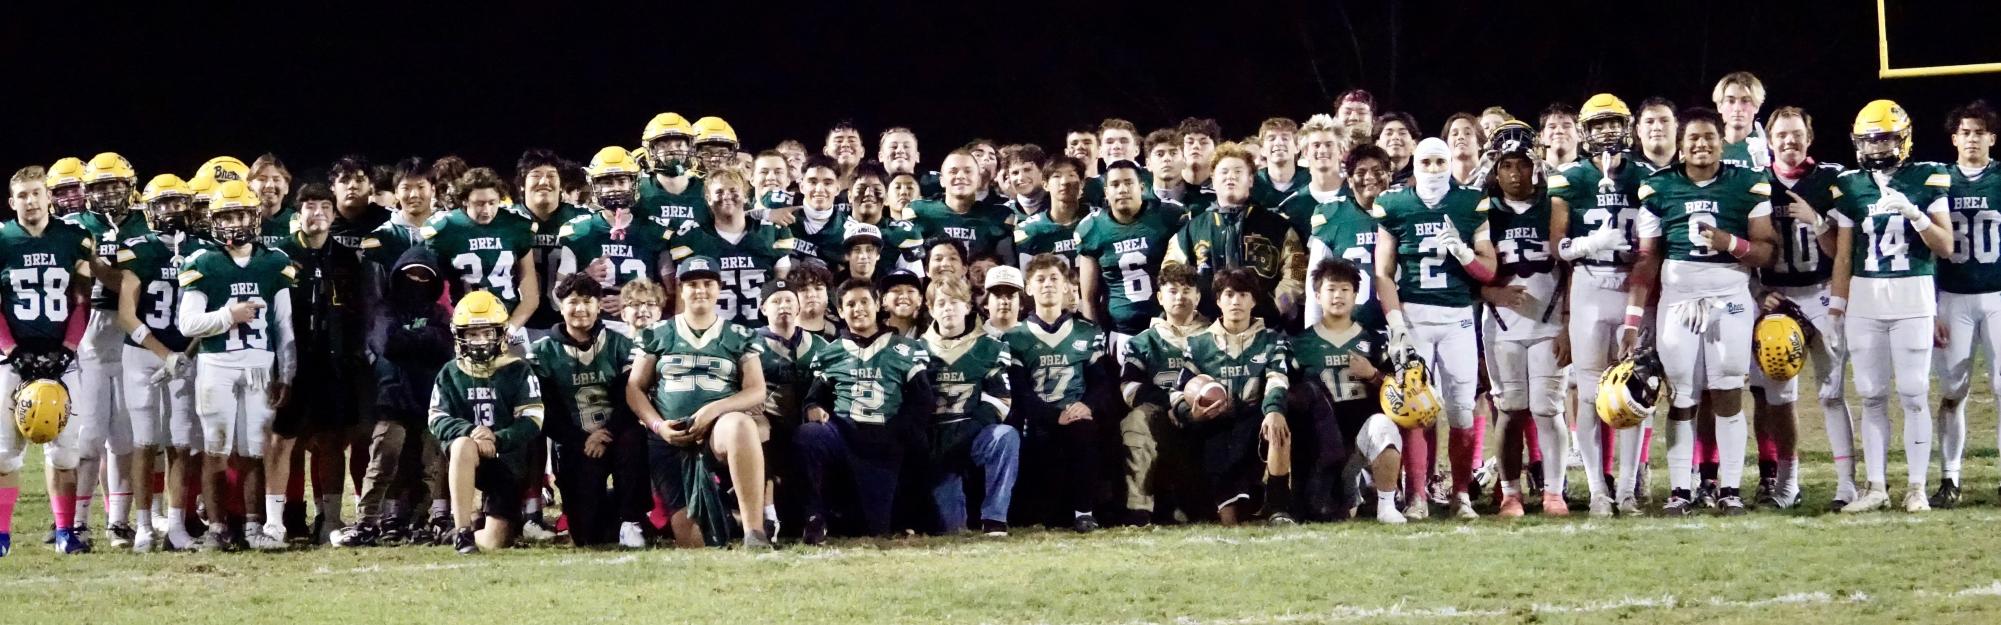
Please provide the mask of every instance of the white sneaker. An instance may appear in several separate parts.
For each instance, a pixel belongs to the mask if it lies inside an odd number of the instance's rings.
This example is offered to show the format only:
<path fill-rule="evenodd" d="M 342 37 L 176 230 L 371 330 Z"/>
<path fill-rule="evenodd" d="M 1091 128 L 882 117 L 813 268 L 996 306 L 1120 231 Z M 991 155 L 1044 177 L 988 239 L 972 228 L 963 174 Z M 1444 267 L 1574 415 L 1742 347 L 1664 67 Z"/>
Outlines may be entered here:
<path fill-rule="evenodd" d="M 1889 496 L 1884 488 L 1872 486 L 1869 491 L 1844 507 L 1840 512 L 1847 513 L 1857 513 L 1873 511 L 1887 508 L 1889 504 Z"/>
<path fill-rule="evenodd" d="M 1903 503 L 1906 511 L 1910 513 L 1916 513 L 1930 511 L 1931 507 L 1921 485 L 1914 485 L 1906 494 Z"/>
<path fill-rule="evenodd" d="M 184 551 L 192 549 L 197 542 L 193 536 L 187 533 L 185 527 L 181 526 L 170 527 L 165 536 L 166 541 L 162 548 L 171 551 Z"/>
<path fill-rule="evenodd" d="M 1614 502 L 1609 496 L 1603 495 L 1596 495 L 1592 497 L 1589 508 L 1589 516 L 1593 518 L 1605 518 L 1614 516 Z"/>
<path fill-rule="evenodd" d="M 1395 509 L 1394 506 L 1377 506 L 1377 511 L 1376 518 L 1380 523 L 1389 524 L 1403 524 L 1407 523 L 1406 517 Z"/>
<path fill-rule="evenodd" d="M 1423 520 L 1428 518 L 1429 514 L 1429 503 L 1428 499 L 1420 497 L 1405 508 L 1402 513 L 1402 516 L 1409 520 Z"/>
<path fill-rule="evenodd" d="M 131 548 L 134 553 L 148 553 L 153 552 L 157 536 L 154 528 L 147 525 L 136 526 Z"/>
<path fill-rule="evenodd" d="M 625 522 L 620 525 L 618 542 L 621 547 L 629 549 L 641 549 L 647 546 L 644 534 L 640 525 L 635 522 Z"/>
<path fill-rule="evenodd" d="M 245 542 L 252 548 L 261 551 L 273 551 L 285 549 L 287 546 L 282 537 L 282 528 L 280 528 L 280 535 L 275 537 L 270 534 L 269 529 L 258 524 L 246 524 L 244 531 Z"/>
<path fill-rule="evenodd" d="M 1642 513 L 1638 499 L 1629 495 L 1620 499 L 1618 506 L 1618 512 L 1621 517 L 1634 517 L 1642 515 Z"/>
<path fill-rule="evenodd" d="M 547 542 L 555 539 L 556 534 L 542 522 L 532 519 L 522 524 L 521 533 L 521 539 L 532 542 Z"/>
<path fill-rule="evenodd" d="M 1469 520 L 1476 519 L 1480 516 L 1474 509 L 1468 494 L 1464 493 L 1459 493 L 1455 495 L 1455 501 L 1453 505 L 1453 515 L 1457 518 L 1463 520 Z"/>

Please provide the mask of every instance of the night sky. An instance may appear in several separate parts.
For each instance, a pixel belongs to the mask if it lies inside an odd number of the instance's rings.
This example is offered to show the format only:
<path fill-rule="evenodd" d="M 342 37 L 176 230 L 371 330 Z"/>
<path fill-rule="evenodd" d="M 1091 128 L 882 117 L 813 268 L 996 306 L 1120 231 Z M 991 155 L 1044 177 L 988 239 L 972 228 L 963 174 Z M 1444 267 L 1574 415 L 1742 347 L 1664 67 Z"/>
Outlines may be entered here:
<path fill-rule="evenodd" d="M 1619 10 L 1552 10 L 1569 2 L 1456 8 L 1450 3 L 1300 1 L 1148 4 L 926 3 L 903 8 L 824 2 L 797 9 L 759 2 L 703 3 L 744 9 L 686 9 L 687 3 L 576 3 L 593 9 L 497 4 L 474 8 L 259 4 L 53 15 L 40 6 L 12 6 L 0 24 L 0 49 L 11 70 L 0 104 L 0 169 L 114 149 L 128 156 L 146 178 L 163 170 L 185 175 L 209 156 L 277 151 L 298 172 L 318 170 L 338 154 L 358 151 L 383 164 L 401 156 L 454 154 L 508 171 L 523 147 L 549 147 L 581 160 L 606 143 L 633 147 L 647 118 L 661 111 L 724 116 L 753 150 L 797 137 L 817 151 L 827 126 L 846 118 L 862 127 L 871 155 L 880 128 L 905 124 L 919 132 L 927 168 L 971 136 L 1057 147 L 1066 128 L 1121 115 L 1148 131 L 1191 115 L 1217 118 L 1230 136 L 1251 135 L 1264 117 L 1328 112 L 1330 97 L 1353 85 L 1372 89 L 1389 109 L 1413 112 L 1428 136 L 1448 113 L 1499 104 L 1523 116 L 1556 99 L 1574 104 L 1607 89 L 1635 104 L 1652 94 L 1703 106 L 1717 77 L 1744 68 L 1760 74 L 1771 93 L 1765 108 L 1800 104 L 1816 116 L 1818 158 L 1852 162 L 1844 136 L 1855 109 L 1877 96 L 1898 99 L 1917 118 L 1919 157 L 1949 159 L 1941 118 L 1952 106 L 1980 96 L 2001 103 L 2001 74 L 1878 81 L 1873 2 L 1711 1 L 1618 4 Z M 1957 13 L 1920 15 L 1891 0 L 1893 64 L 2001 62 L 2000 2 L 1947 2 Z"/>

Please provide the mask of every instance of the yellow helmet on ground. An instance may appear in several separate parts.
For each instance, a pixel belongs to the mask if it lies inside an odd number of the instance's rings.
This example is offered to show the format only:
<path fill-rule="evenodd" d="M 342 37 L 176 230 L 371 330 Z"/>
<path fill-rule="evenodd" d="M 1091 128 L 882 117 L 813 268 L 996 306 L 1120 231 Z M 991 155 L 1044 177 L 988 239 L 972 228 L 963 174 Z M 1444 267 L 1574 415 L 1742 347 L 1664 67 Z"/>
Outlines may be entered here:
<path fill-rule="evenodd" d="M 637 151 L 629 151 L 619 146 L 607 146 L 598 151 L 593 157 L 586 169 L 587 178 L 594 179 L 605 176 L 618 175 L 639 176 L 642 170 L 640 165 L 634 157 Z"/>
<path fill-rule="evenodd" d="M 649 145 L 657 139 L 673 136 L 678 136 L 686 138 L 693 138 L 695 134 L 694 128 L 683 116 L 673 112 L 664 112 L 653 117 L 644 128 L 642 135 L 642 146 Z"/>
<path fill-rule="evenodd" d="M 1790 381 L 1800 373 L 1805 364 L 1807 338 L 1798 320 L 1791 315 L 1776 311 L 1765 315 L 1757 323 L 1754 330 L 1754 351 L 1760 368 L 1767 378 L 1780 382 Z"/>
<path fill-rule="evenodd" d="M 27 382 L 14 393 L 14 416 L 15 426 L 24 439 L 31 443 L 42 444 L 54 441 L 66 426 L 70 415 L 70 400 L 68 391 L 60 382 L 47 379 L 38 379 Z"/>
<path fill-rule="evenodd" d="M 136 183 L 136 173 L 127 159 L 114 152 L 104 152 L 93 157 L 86 165 L 82 181 L 86 184 L 90 184 L 112 180 L 123 180 L 130 184 Z"/>
<path fill-rule="evenodd" d="M 502 333 L 509 318 L 509 312 L 504 302 L 489 291 L 480 290 L 468 293 L 460 299 L 453 311 L 452 329 L 459 355 L 475 364 L 483 365 L 496 359 L 504 349 L 505 345 Z M 471 331 L 488 328 L 496 329 L 490 340 L 476 341 Z"/>
<path fill-rule="evenodd" d="M 210 159 L 202 165 L 201 169 L 210 173 L 217 182 L 234 179 L 239 180 L 247 180 L 250 173 L 249 168 L 238 158 L 231 156 L 219 156 Z"/>
<path fill-rule="evenodd" d="M 1912 123 L 1902 106 L 1890 100 L 1875 100 L 1864 106 L 1857 114 L 1851 132 L 1851 138 L 1856 150 L 1858 164 L 1865 169 L 1876 171 L 1886 171 L 1894 169 L 1910 156 L 1912 145 Z"/>
<path fill-rule="evenodd" d="M 1624 101 L 1610 93 L 1599 93 L 1588 99 L 1580 110 L 1577 120 L 1578 129 L 1582 132 L 1587 153 L 1602 154 L 1618 152 L 1630 148 L 1632 112 Z"/>
<path fill-rule="evenodd" d="M 52 189 L 68 185 L 79 185 L 83 183 L 87 169 L 86 165 L 81 159 L 74 157 L 65 157 L 56 161 L 46 170 L 45 179 L 45 186 Z"/>
<path fill-rule="evenodd" d="M 1406 347 L 1390 357 L 1390 375 L 1386 376 L 1381 387 L 1380 405 L 1385 415 L 1400 428 L 1408 429 L 1431 427 L 1441 410 L 1441 402 L 1436 392 L 1429 384 L 1425 363 L 1413 348 Z"/>
<path fill-rule="evenodd" d="M 193 193 L 186 182 L 178 176 L 168 173 L 155 175 L 144 188 L 142 200 L 148 203 L 156 202 L 163 199 L 179 197 L 183 198 L 191 197 Z"/>
<path fill-rule="evenodd" d="M 733 128 L 722 118 L 711 116 L 698 119 L 693 126 L 694 144 L 698 146 L 713 143 L 723 143 L 735 149 L 739 142 Z"/>
<path fill-rule="evenodd" d="M 1671 396 L 1667 380 L 1657 356 L 1651 349 L 1643 348 L 1638 353 L 1613 365 L 1601 375 L 1595 407 L 1601 421 L 1617 430 L 1639 426 L 1644 420 L 1653 416 L 1660 401 Z"/>

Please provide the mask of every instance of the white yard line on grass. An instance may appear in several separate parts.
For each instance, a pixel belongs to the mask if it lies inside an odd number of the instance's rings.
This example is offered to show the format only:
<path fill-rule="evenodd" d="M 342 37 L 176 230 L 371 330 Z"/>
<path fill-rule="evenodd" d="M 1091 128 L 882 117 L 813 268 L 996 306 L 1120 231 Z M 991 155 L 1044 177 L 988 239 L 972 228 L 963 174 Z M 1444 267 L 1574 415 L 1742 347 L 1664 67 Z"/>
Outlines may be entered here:
<path fill-rule="evenodd" d="M 1715 597 L 1699 598 L 1683 598 L 1672 595 L 1649 597 L 1629 597 L 1611 601 L 1577 604 L 1534 604 L 1527 609 L 1533 613 L 1562 614 L 1584 614 L 1629 609 L 1661 610 L 1688 607 L 1712 607 L 1732 609 L 1750 609 L 1778 605 L 1847 603 L 1867 603 L 1876 599 L 1869 594 L 1856 592 L 1837 596 L 1825 592 L 1787 594 L 1749 600 L 1732 600 Z M 1170 625 L 1247 625 L 1258 623 L 1331 622 L 1354 621 L 1394 618 L 1419 619 L 1452 619 L 1500 617 L 1514 614 L 1515 610 L 1465 608 L 1450 606 L 1424 608 L 1398 603 L 1379 607 L 1337 606 L 1325 612 L 1269 615 L 1209 620 L 1182 618 L 1171 621 Z M 1132 621 L 1125 625 L 1169 625 L 1152 621 Z M 1983 594 L 2001 594 L 2001 582 L 1995 582 L 1996 592 Z"/>

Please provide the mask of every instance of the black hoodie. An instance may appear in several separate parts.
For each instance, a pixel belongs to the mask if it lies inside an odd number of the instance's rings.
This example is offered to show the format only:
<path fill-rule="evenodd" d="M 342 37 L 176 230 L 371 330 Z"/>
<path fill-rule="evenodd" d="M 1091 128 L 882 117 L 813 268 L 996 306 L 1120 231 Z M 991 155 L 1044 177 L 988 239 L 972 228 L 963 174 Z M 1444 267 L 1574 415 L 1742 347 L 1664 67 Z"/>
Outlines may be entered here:
<path fill-rule="evenodd" d="M 455 346 L 450 324 L 450 311 L 439 301 L 445 284 L 437 269 L 435 253 L 427 247 L 414 246 L 399 257 L 388 279 L 387 292 L 372 312 L 367 341 L 378 383 L 379 417 L 409 424 L 423 424 L 430 402 L 431 390 L 438 373 L 454 356 Z M 409 278 L 407 270 L 413 268 L 429 272 L 430 280 L 422 283 Z"/>

